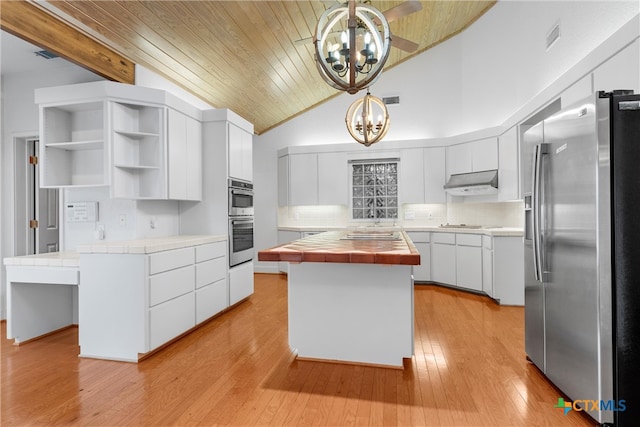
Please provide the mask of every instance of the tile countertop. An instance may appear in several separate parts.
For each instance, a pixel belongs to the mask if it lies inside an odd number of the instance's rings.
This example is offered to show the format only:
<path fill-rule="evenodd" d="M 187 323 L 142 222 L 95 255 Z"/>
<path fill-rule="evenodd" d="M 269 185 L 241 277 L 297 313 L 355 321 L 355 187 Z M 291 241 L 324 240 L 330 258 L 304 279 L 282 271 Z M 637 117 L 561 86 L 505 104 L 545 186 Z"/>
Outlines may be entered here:
<path fill-rule="evenodd" d="M 398 240 L 344 240 L 348 233 L 347 231 L 334 231 L 315 235 L 299 240 L 264 250 L 258 252 L 258 261 L 316 262 L 357 263 L 399 265 L 420 265 L 420 254 L 405 233 L 400 231 Z"/>
<path fill-rule="evenodd" d="M 173 236 L 122 241 L 105 241 L 84 245 L 78 246 L 77 251 L 80 253 L 106 254 L 104 253 L 119 254 L 148 254 L 163 251 L 223 241 L 227 241 L 227 235 L 177 235 Z"/>
<path fill-rule="evenodd" d="M 480 234 L 499 237 L 522 237 L 524 233 L 523 228 L 511 227 L 498 227 L 476 228 L 451 228 L 435 226 L 388 226 L 390 227 L 378 226 L 369 227 L 363 226 L 286 226 L 284 227 L 278 227 L 278 230 L 287 231 L 296 231 L 300 232 L 311 231 L 341 231 L 365 229 L 378 229 L 383 230 L 387 229 L 402 230 L 406 232 L 419 231 L 440 232 L 449 233 L 472 234 Z"/>
<path fill-rule="evenodd" d="M 7 266 L 31 266 L 54 267 L 79 267 L 79 254 L 74 251 L 64 251 L 62 252 L 56 252 L 22 256 L 4 258 L 4 264 Z"/>

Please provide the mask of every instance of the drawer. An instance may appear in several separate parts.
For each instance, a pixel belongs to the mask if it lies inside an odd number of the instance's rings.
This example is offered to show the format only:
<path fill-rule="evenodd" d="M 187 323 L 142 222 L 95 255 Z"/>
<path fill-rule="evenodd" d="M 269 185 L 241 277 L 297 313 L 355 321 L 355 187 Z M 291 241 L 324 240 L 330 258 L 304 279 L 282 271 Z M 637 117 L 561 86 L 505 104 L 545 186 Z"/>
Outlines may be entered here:
<path fill-rule="evenodd" d="M 412 241 L 412 242 L 417 243 L 429 243 L 430 241 L 430 232 L 417 231 L 413 231 L 411 232 L 407 232 L 407 234 Z"/>
<path fill-rule="evenodd" d="M 431 238 L 433 243 L 455 244 L 456 242 L 456 235 L 453 233 L 432 233 L 432 234 Z"/>
<path fill-rule="evenodd" d="M 482 235 L 468 234 L 456 234 L 456 241 L 457 245 L 466 246 L 473 246 L 482 247 Z"/>
<path fill-rule="evenodd" d="M 195 262 L 197 263 L 212 259 L 221 257 L 225 256 L 226 252 L 226 241 L 222 241 L 209 244 L 201 245 L 195 247 Z"/>
<path fill-rule="evenodd" d="M 216 282 L 196 290 L 196 325 L 208 319 L 228 307 L 227 283 L 225 278 Z"/>
<path fill-rule="evenodd" d="M 149 275 L 154 274 L 189 265 L 194 263 L 194 247 L 188 247 L 190 248 L 179 249 L 159 252 L 149 255 Z"/>
<path fill-rule="evenodd" d="M 193 265 L 169 271 L 163 273 L 154 275 L 149 278 L 149 305 L 150 307 L 194 290 L 195 276 L 195 269 Z"/>
<path fill-rule="evenodd" d="M 492 249 L 493 238 L 490 236 L 483 235 L 482 238 L 483 247 L 487 249 Z"/>
<path fill-rule="evenodd" d="M 196 264 L 196 289 L 220 280 L 226 278 L 226 257 L 213 259 L 200 263 Z"/>
<path fill-rule="evenodd" d="M 158 305 L 149 309 L 149 350 L 152 350 L 167 342 L 185 332 L 195 326 L 195 293 L 192 292 Z"/>

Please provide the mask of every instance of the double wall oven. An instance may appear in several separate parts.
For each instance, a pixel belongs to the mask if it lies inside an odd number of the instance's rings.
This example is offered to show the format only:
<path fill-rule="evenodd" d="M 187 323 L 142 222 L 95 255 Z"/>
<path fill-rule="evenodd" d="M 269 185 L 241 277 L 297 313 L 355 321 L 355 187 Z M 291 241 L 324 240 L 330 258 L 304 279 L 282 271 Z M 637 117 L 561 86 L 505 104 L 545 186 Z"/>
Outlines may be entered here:
<path fill-rule="evenodd" d="M 253 237 L 254 225 L 253 190 L 253 183 L 235 179 L 228 179 L 229 237 L 229 266 L 232 267 L 252 260 L 254 255 L 254 241 Z"/>

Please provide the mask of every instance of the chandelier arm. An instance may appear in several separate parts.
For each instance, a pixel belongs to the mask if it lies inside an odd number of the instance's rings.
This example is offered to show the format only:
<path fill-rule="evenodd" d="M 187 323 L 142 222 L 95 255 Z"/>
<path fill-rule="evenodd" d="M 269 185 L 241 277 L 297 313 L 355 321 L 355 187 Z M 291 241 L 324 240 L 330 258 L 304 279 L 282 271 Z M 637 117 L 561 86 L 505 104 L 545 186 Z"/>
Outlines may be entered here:
<path fill-rule="evenodd" d="M 349 47 L 350 51 L 349 58 L 349 78 L 350 82 L 355 82 L 357 69 L 356 68 L 356 60 L 357 56 L 356 51 L 356 30 L 357 24 L 356 11 L 355 0 L 350 0 L 348 4 L 349 13 L 348 24 L 349 40 L 350 44 Z M 354 93 L 351 89 L 347 91 L 352 94 L 357 92 L 357 89 Z"/>

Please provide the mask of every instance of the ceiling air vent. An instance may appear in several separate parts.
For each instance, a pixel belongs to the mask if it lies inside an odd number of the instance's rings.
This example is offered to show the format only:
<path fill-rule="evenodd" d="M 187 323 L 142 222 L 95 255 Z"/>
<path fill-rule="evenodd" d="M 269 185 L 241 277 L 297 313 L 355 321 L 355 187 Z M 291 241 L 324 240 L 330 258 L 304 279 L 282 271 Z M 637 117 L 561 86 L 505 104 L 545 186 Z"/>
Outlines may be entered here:
<path fill-rule="evenodd" d="M 394 96 L 390 97 L 383 97 L 382 99 L 384 104 L 388 105 L 393 104 L 399 104 L 399 96 Z"/>
<path fill-rule="evenodd" d="M 558 23 L 557 22 L 547 34 L 546 39 L 546 49 L 549 50 L 552 46 L 560 37 L 560 24 Z"/>
<path fill-rule="evenodd" d="M 35 52 L 36 55 L 46 59 L 51 59 L 56 58 L 59 56 L 58 55 L 52 52 L 45 50 L 41 50 Z"/>

